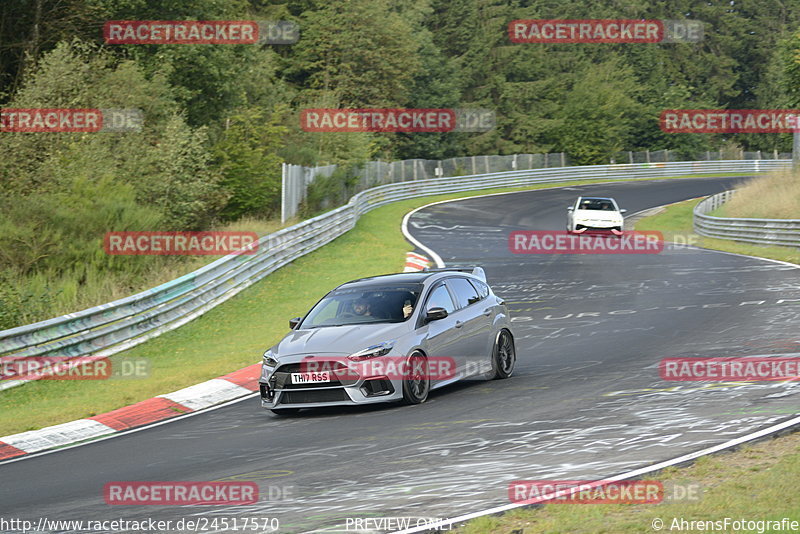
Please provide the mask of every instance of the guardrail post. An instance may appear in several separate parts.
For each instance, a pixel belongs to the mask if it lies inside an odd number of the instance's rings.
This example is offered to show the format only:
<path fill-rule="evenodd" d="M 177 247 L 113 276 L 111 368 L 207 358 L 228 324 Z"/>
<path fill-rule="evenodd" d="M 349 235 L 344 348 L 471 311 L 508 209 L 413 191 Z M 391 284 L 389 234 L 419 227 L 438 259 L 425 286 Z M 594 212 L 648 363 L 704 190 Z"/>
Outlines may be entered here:
<path fill-rule="evenodd" d="M 794 130 L 793 137 L 792 162 L 793 169 L 800 167 L 800 130 L 796 129 Z"/>
<path fill-rule="evenodd" d="M 282 174 L 282 182 L 281 201 L 281 221 L 283 225 L 287 219 L 287 167 L 287 163 L 282 162 L 281 166 Z"/>

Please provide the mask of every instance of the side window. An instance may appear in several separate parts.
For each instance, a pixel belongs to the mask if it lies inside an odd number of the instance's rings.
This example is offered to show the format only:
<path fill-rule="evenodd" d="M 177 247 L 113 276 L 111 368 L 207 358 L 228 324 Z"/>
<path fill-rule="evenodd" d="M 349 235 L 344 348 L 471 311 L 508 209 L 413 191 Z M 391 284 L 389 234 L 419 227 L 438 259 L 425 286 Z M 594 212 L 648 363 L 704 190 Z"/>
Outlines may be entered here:
<path fill-rule="evenodd" d="M 467 279 L 463 278 L 451 278 L 446 281 L 448 285 L 456 294 L 458 308 L 464 308 L 480 300 L 480 298 L 477 291 Z"/>
<path fill-rule="evenodd" d="M 444 308 L 448 313 L 452 313 L 455 309 L 453 302 L 447 289 L 442 283 L 432 290 L 432 291 L 428 298 L 425 310 L 437 307 Z"/>
<path fill-rule="evenodd" d="M 489 290 L 488 286 L 484 283 L 477 280 L 470 279 L 469 281 L 476 289 L 481 300 L 489 296 Z"/>

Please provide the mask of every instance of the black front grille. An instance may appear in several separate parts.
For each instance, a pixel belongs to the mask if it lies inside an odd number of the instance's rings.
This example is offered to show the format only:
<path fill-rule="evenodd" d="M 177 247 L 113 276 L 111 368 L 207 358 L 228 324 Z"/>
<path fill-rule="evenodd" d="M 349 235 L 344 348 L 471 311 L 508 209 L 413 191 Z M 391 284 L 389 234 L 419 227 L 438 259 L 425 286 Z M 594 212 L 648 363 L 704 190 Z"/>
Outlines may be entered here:
<path fill-rule="evenodd" d="M 387 395 L 395 392 L 391 382 L 386 379 L 372 379 L 364 382 L 362 389 L 362 392 L 368 397 L 372 396 Z"/>
<path fill-rule="evenodd" d="M 289 364 L 282 364 L 276 371 L 287 373 L 291 373 L 315 371 L 325 371 L 346 370 L 347 366 L 341 361 L 321 359 L 312 358 L 308 358 L 308 360 L 301 362 Z"/>
<path fill-rule="evenodd" d="M 599 227 L 588 226 L 580 224 L 576 224 L 576 230 L 584 229 L 588 232 L 596 231 L 597 232 L 605 232 L 614 229 L 621 231 L 621 229 L 619 226 Z"/>
<path fill-rule="evenodd" d="M 348 369 L 342 362 L 319 360 L 314 362 L 287 364 L 283 365 L 278 368 L 270 380 L 270 384 L 273 389 L 286 389 L 309 388 L 330 387 L 344 385 L 351 385 L 357 381 L 358 376 Z M 291 373 L 315 372 L 330 371 L 332 380 L 330 382 L 316 383 L 307 383 L 293 384 L 291 380 Z M 335 374 L 340 371 L 340 375 Z M 348 372 L 341 372 L 345 370 Z"/>
<path fill-rule="evenodd" d="M 286 404 L 314 403 L 323 402 L 328 402 L 345 401 L 350 400 L 344 389 L 329 389 L 325 390 L 293 391 L 284 391 L 280 398 L 280 404 Z"/>

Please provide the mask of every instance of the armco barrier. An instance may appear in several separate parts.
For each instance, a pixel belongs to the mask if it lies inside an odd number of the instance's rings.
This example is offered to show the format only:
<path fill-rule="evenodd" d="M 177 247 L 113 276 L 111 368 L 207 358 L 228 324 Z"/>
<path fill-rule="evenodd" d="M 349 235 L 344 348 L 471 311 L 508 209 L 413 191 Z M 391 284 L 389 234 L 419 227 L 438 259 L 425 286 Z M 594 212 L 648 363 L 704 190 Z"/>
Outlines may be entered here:
<path fill-rule="evenodd" d="M 13 359 L 31 356 L 103 357 L 122 351 L 184 324 L 225 301 L 277 269 L 331 241 L 351 229 L 362 214 L 394 201 L 427 195 L 502 187 L 519 187 L 540 183 L 554 183 L 584 179 L 623 180 L 677 176 L 689 174 L 732 173 L 750 174 L 785 168 L 791 164 L 789 160 L 737 160 L 727 161 L 676 162 L 587 166 L 541 169 L 432 179 L 379 186 L 357 194 L 344 206 L 261 238 L 257 254 L 249 255 L 228 255 L 184 276 L 133 296 L 74 313 L 0 332 L 0 358 Z M 19 385 L 20 381 L 0 381 L 0 390 Z"/>
<path fill-rule="evenodd" d="M 703 236 L 755 243 L 765 245 L 780 245 L 794 247 L 800 247 L 800 219 L 769 219 L 747 218 L 727 218 L 708 215 L 730 199 L 736 190 L 731 190 L 710 196 L 702 201 L 694 208 L 693 215 L 694 228 L 696 233 Z"/>

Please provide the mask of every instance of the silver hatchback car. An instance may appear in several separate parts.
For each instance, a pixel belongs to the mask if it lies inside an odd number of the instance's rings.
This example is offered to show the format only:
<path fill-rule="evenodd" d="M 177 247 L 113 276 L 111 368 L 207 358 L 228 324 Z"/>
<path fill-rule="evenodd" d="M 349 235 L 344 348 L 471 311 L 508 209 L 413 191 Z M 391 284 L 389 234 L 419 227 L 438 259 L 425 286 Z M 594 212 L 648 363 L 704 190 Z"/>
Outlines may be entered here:
<path fill-rule="evenodd" d="M 303 408 L 399 401 L 414 404 L 425 402 L 431 390 L 468 378 L 508 378 L 512 374 L 516 360 L 514 338 L 506 305 L 488 286 L 483 270 L 479 267 L 472 269 L 440 269 L 385 275 L 355 280 L 337 287 L 323 298 L 303 317 L 289 320 L 291 331 L 277 345 L 264 352 L 260 384 L 262 406 L 280 414 L 294 413 Z"/>

